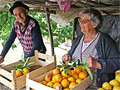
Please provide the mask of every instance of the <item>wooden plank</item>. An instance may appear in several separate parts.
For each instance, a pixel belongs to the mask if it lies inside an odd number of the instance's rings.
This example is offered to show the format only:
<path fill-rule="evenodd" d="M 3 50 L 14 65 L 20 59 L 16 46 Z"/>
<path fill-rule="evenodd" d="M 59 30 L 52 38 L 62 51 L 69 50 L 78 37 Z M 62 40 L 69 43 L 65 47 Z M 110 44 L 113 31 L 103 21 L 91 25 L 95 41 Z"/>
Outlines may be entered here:
<path fill-rule="evenodd" d="M 1 83 L 12 89 L 14 88 L 13 83 L 14 82 L 11 82 L 0 76 L 0 79 Z"/>
<path fill-rule="evenodd" d="M 27 86 L 36 90 L 44 90 L 42 89 L 47 90 L 55 90 L 55 89 L 48 87 L 39 83 L 29 79 L 26 79 L 26 83 L 27 81 L 26 86 Z M 27 88 L 26 88 L 26 90 L 31 90 Z"/>
<path fill-rule="evenodd" d="M 11 80 L 13 80 L 12 74 L 9 72 L 3 69 L 2 68 L 1 66 L 0 70 L 0 74 L 7 78 Z"/>
<path fill-rule="evenodd" d="M 91 85 L 92 81 L 90 78 L 90 76 L 88 76 L 88 77 L 84 79 L 81 83 L 77 84 L 73 89 L 70 90 L 84 90 L 89 86 Z"/>
<path fill-rule="evenodd" d="M 21 64 L 21 63 L 17 61 L 17 62 L 12 63 L 8 65 L 7 65 L 0 67 L 6 70 L 6 71 L 11 72 L 11 70 L 15 70 L 13 67 L 16 65 Z"/>
<path fill-rule="evenodd" d="M 54 62 L 48 65 L 35 70 L 29 73 L 29 78 L 32 79 L 33 79 L 51 70 L 54 68 L 55 68 L 55 63 Z"/>
<path fill-rule="evenodd" d="M 53 56 L 41 53 L 39 53 L 36 49 L 35 52 L 35 57 L 37 61 L 39 57 L 40 58 L 51 61 L 55 61 L 55 57 L 56 59 L 55 55 Z"/>
<path fill-rule="evenodd" d="M 52 71 L 54 70 L 50 70 L 50 71 L 40 76 L 35 78 L 34 81 L 39 82 L 44 80 L 46 74 L 48 74 L 48 73 L 52 75 Z"/>
<path fill-rule="evenodd" d="M 24 76 L 19 76 L 21 77 L 17 78 L 14 80 L 15 84 L 15 89 L 18 90 L 24 87 L 25 87 L 26 83 L 26 75 L 22 75 Z"/>

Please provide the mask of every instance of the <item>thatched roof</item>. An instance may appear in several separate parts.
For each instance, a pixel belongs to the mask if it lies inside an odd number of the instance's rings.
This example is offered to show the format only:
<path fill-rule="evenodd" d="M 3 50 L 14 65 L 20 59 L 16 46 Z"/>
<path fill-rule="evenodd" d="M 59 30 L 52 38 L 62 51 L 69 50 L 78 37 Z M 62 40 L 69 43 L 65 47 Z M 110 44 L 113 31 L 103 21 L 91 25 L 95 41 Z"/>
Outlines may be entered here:
<path fill-rule="evenodd" d="M 103 14 L 112 15 L 120 15 L 120 0 L 64 0 L 66 1 L 70 1 L 72 4 L 69 10 L 70 11 L 79 11 L 85 8 L 94 8 L 100 10 Z M 59 11 L 60 9 L 58 2 L 60 0 L 0 0 L 0 6 L 3 6 L 7 4 L 8 3 L 14 3 L 16 1 L 21 1 L 28 5 L 30 7 L 35 11 L 43 11 L 44 13 L 45 8 L 49 8 L 47 9 L 54 11 Z"/>

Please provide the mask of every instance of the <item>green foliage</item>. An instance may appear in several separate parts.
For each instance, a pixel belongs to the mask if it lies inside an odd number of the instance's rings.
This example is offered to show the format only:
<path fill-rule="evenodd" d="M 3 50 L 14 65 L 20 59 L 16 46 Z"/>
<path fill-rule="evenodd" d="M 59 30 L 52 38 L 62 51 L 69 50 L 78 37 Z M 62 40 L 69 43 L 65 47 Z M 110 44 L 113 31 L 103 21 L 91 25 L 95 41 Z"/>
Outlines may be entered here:
<path fill-rule="evenodd" d="M 72 21 L 65 27 L 63 27 L 56 23 L 51 19 L 50 20 L 50 21 L 52 33 L 55 33 L 52 35 L 56 34 L 58 36 L 53 36 L 54 41 L 53 39 L 54 44 L 53 42 L 54 47 L 57 47 L 60 43 L 64 43 L 65 41 L 65 39 L 67 39 L 71 40 L 72 39 L 71 35 L 72 37 L 72 31 L 73 21 Z M 4 45 L 7 39 L 8 38 L 13 26 L 15 19 L 14 15 L 11 15 L 10 12 L 2 11 L 0 11 L 0 23 L 1 21 L 0 26 L 0 40 L 4 40 L 3 41 L 2 45 Z M 49 35 L 47 23 L 46 19 L 46 15 L 44 13 L 36 12 L 30 12 L 29 15 L 37 20 L 40 26 L 41 32 L 44 38 L 46 35 L 49 40 Z M 7 4 L 4 8 L 5 8 L 9 9 L 11 6 L 11 4 Z M 13 43 L 12 48 L 14 48 L 17 46 L 14 44 Z"/>
<path fill-rule="evenodd" d="M 93 76 L 91 71 L 89 67 L 88 69 L 88 66 L 86 64 L 86 60 L 85 57 L 81 63 L 80 64 L 80 60 L 78 60 L 78 66 L 83 65 L 88 73 L 91 79 L 93 80 Z"/>
<path fill-rule="evenodd" d="M 26 60 L 24 59 L 18 61 L 22 63 L 23 64 L 19 64 L 13 67 L 14 68 L 17 70 L 20 69 L 18 70 L 23 70 L 23 68 L 28 68 L 30 70 L 31 69 L 30 66 L 31 65 L 35 63 L 33 62 L 28 63 L 30 59 L 30 58 L 29 56 Z"/>
<path fill-rule="evenodd" d="M 14 16 L 9 13 L 11 12 L 0 11 L 0 40 L 3 40 L 2 45 L 3 47 L 7 39 L 8 38 L 14 23 L 15 19 L 15 17 Z M 9 8 L 10 7 L 10 3 L 9 5 L 7 5 L 3 8 Z M 13 43 L 12 48 L 15 48 L 17 46 L 14 44 Z"/>
<path fill-rule="evenodd" d="M 76 66 L 73 65 L 77 63 L 73 62 L 73 60 L 69 61 L 67 65 L 64 61 L 61 62 L 60 60 L 61 65 L 57 65 L 58 68 L 64 67 L 63 70 L 67 76 L 68 74 L 69 76 L 68 69 L 72 69 Z"/>

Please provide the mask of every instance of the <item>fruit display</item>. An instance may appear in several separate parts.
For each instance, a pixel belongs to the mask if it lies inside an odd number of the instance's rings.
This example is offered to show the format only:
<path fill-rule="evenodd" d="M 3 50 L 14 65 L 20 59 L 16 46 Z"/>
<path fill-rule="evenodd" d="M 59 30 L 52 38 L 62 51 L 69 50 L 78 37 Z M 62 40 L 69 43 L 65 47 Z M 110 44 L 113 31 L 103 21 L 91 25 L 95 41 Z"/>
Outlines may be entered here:
<path fill-rule="evenodd" d="M 84 79 L 88 77 L 89 74 L 90 72 L 91 74 L 92 77 L 92 73 L 90 71 L 88 74 L 88 72 L 85 67 L 84 64 L 85 63 L 78 64 L 80 63 L 76 63 L 72 61 L 70 61 L 67 66 L 65 62 L 61 62 L 60 61 L 61 65 L 59 65 L 54 69 L 50 72 L 52 73 L 47 73 L 44 75 L 44 79 L 43 80 L 38 82 L 39 83 L 51 88 L 56 89 L 56 85 L 57 86 L 59 85 L 62 90 L 69 90 L 73 88 L 79 83 L 81 83 Z"/>
<path fill-rule="evenodd" d="M 19 77 L 30 72 L 31 68 L 30 65 L 34 64 L 34 62 L 32 62 L 28 63 L 30 59 L 30 58 L 29 56 L 26 60 L 24 59 L 18 61 L 23 64 L 16 65 L 12 68 L 15 68 L 16 72 L 16 76 Z"/>
<path fill-rule="evenodd" d="M 98 90 L 120 90 L 120 73 L 116 72 L 115 79 L 114 79 L 109 82 L 104 82 L 102 85 L 102 87 L 97 89 Z"/>

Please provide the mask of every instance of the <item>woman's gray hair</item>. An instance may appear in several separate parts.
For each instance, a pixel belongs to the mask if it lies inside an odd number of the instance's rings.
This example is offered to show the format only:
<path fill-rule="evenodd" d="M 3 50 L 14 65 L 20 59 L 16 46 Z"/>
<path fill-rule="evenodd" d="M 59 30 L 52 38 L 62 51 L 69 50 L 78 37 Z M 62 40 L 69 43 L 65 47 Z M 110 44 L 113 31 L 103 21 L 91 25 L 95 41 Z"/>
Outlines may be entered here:
<path fill-rule="evenodd" d="M 81 11 L 79 15 L 81 16 L 83 14 L 88 14 L 90 18 L 91 22 L 92 20 L 92 24 L 98 23 L 96 24 L 98 24 L 96 28 L 95 29 L 95 30 L 99 30 L 99 29 L 101 26 L 103 19 L 102 21 L 102 16 L 100 12 L 98 10 L 92 9 L 85 9 L 87 10 L 83 10 L 82 13 Z"/>

